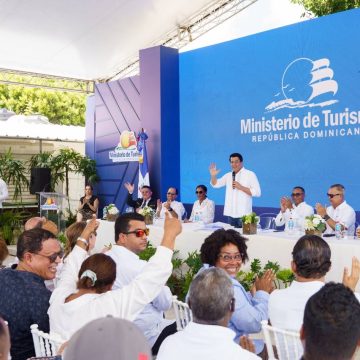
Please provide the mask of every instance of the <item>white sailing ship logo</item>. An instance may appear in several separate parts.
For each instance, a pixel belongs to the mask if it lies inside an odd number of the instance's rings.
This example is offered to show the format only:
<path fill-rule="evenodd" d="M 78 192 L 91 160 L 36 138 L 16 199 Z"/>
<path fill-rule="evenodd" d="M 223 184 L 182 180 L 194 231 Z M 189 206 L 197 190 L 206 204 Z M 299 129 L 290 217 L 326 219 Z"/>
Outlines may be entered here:
<path fill-rule="evenodd" d="M 338 90 L 338 83 L 333 79 L 334 75 L 334 71 L 330 67 L 330 60 L 326 58 L 316 60 L 312 60 L 308 58 L 297 58 L 287 66 L 283 74 L 281 82 L 281 91 L 275 94 L 276 101 L 272 101 L 265 109 L 269 112 L 275 111 L 284 108 L 289 108 L 318 107 L 316 106 L 324 107 L 338 102 L 334 97 Z"/>

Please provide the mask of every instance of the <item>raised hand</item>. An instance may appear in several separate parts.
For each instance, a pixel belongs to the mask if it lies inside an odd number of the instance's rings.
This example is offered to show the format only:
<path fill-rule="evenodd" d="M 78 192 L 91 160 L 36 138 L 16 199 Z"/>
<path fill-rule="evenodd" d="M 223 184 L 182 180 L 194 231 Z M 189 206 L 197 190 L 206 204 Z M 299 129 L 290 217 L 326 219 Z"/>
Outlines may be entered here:
<path fill-rule="evenodd" d="M 218 170 L 215 163 L 211 163 L 209 167 L 209 170 L 211 177 L 215 177 L 219 174 L 220 170 L 219 168 Z"/>
<path fill-rule="evenodd" d="M 161 244 L 161 245 L 169 248 L 172 250 L 174 249 L 175 241 L 176 236 L 180 234 L 182 230 L 181 222 L 177 219 L 173 217 L 170 216 L 168 212 L 165 213 L 164 230 L 163 238 Z"/>
<path fill-rule="evenodd" d="M 134 189 L 134 185 L 129 183 L 130 182 L 126 182 L 124 185 L 124 186 L 128 191 L 129 193 L 133 193 Z"/>
<path fill-rule="evenodd" d="M 347 267 L 344 268 L 343 277 L 343 284 L 348 287 L 353 291 L 355 291 L 356 286 L 359 280 L 360 274 L 360 260 L 353 256 L 352 261 L 351 272 L 349 275 L 349 271 Z"/>
<path fill-rule="evenodd" d="M 321 216 L 322 218 L 326 213 L 326 208 L 319 203 L 316 203 L 315 207 L 317 214 Z"/>
<path fill-rule="evenodd" d="M 255 286 L 257 291 L 262 290 L 268 293 L 270 293 L 272 292 L 274 288 L 274 284 L 273 283 L 275 279 L 275 275 L 273 271 L 270 269 L 266 271 L 265 272 L 262 277 L 258 278 L 256 278 L 255 282 Z"/>

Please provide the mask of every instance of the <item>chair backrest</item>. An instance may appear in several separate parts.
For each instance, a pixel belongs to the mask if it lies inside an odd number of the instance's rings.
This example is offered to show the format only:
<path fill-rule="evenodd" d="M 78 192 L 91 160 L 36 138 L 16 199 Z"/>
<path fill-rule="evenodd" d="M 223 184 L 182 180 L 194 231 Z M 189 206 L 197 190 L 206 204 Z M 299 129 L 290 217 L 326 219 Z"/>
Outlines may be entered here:
<path fill-rule="evenodd" d="M 59 348 L 65 341 L 55 336 L 50 336 L 49 334 L 42 331 L 38 329 L 38 324 L 34 324 L 30 326 L 30 328 L 32 334 L 36 357 L 49 356 L 55 356 Z"/>
<path fill-rule="evenodd" d="M 278 214 L 270 213 L 264 213 L 259 216 L 260 218 L 260 224 L 262 229 L 265 230 L 274 229 L 276 228 L 275 223 L 275 219 L 277 215 Z"/>
<path fill-rule="evenodd" d="M 183 330 L 190 321 L 192 321 L 192 314 L 191 310 L 187 304 L 177 299 L 177 296 L 173 296 L 172 304 L 175 314 L 177 327 L 177 331 L 179 331 Z"/>
<path fill-rule="evenodd" d="M 298 332 L 294 332 L 281 329 L 268 325 L 268 321 L 264 320 L 261 323 L 267 349 L 269 360 L 289 360 L 300 359 L 303 354 L 303 348 L 300 339 L 300 335 Z M 277 357 L 275 357 L 273 346 L 274 344 L 276 348 Z"/>

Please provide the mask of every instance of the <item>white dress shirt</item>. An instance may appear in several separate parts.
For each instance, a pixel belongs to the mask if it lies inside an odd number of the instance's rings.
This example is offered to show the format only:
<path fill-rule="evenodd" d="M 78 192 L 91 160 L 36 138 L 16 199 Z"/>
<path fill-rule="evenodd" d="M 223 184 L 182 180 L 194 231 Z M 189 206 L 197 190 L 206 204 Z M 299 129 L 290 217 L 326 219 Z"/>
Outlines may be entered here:
<path fill-rule="evenodd" d="M 0 177 L 0 208 L 2 208 L 2 202 L 6 199 L 7 199 L 9 194 L 8 193 L 8 189 L 6 184 Z"/>
<path fill-rule="evenodd" d="M 249 188 L 251 192 L 252 196 L 250 196 L 244 192 L 240 190 L 232 188 L 232 172 L 229 172 L 220 178 L 214 186 L 210 183 L 212 187 L 217 188 L 221 187 L 226 186 L 225 202 L 224 207 L 224 215 L 229 216 L 235 218 L 239 218 L 252 212 L 252 197 L 261 197 L 261 191 L 259 183 L 255 173 L 243 167 L 235 176 L 235 181 L 239 182 L 241 185 Z"/>
<path fill-rule="evenodd" d="M 272 325 L 280 328 L 295 331 L 299 331 L 302 325 L 305 306 L 309 298 L 323 287 L 325 283 L 320 281 L 315 281 L 303 282 L 293 281 L 291 285 L 287 288 L 274 290 L 270 295 L 269 302 L 269 317 Z"/>
<path fill-rule="evenodd" d="M 233 331 L 226 327 L 215 325 L 207 325 L 190 322 L 183 330 L 167 337 L 162 344 L 157 355 L 157 360 L 217 360 L 221 359 L 232 360 L 255 360 L 261 359 L 254 354 L 244 349 L 233 341 L 235 335 Z"/>
<path fill-rule="evenodd" d="M 339 222 L 347 228 L 347 234 L 354 235 L 355 229 L 355 225 L 356 217 L 354 209 L 350 206 L 345 201 L 335 208 L 335 209 L 331 206 L 327 207 L 326 211 L 327 211 L 328 216 L 336 222 Z M 325 234 L 331 234 L 335 232 L 327 223 L 326 228 Z"/>
<path fill-rule="evenodd" d="M 292 209 L 287 209 L 284 213 L 280 211 L 276 218 L 275 217 L 275 222 L 276 226 L 283 226 L 285 223 L 285 227 L 287 227 L 288 222 L 290 218 L 294 220 L 301 229 L 302 230 L 304 230 L 304 225 L 305 217 L 313 215 L 314 211 L 312 207 L 304 202 L 299 203 L 296 207 L 294 203 L 292 206 Z"/>
<path fill-rule="evenodd" d="M 78 278 L 78 273 L 82 263 L 88 256 L 86 251 L 76 245 L 67 258 L 63 267 L 60 280 L 50 299 L 50 306 L 48 312 L 50 324 L 50 333 L 55 333 L 64 340 L 68 340 L 74 333 L 83 326 L 93 320 L 110 315 L 133 321 L 143 308 L 149 303 L 159 294 L 171 273 L 172 269 L 172 265 L 171 260 L 173 252 L 169 249 L 162 246 L 158 246 L 155 255 L 151 258 L 142 271 L 129 285 L 125 286 L 121 289 L 110 291 L 100 294 L 85 294 L 69 302 L 65 302 L 65 299 L 76 291 L 76 285 Z"/>
<path fill-rule="evenodd" d="M 175 211 L 178 216 L 178 220 L 182 220 L 182 218 L 185 213 L 185 209 L 182 203 L 175 200 L 173 202 L 172 200 L 170 207 Z M 162 219 L 166 218 L 165 217 L 165 213 L 167 210 L 164 206 L 164 204 L 162 204 L 162 208 L 161 209 L 159 218 Z M 171 212 L 170 213 L 171 215 Z"/>
<path fill-rule="evenodd" d="M 167 320 L 163 318 L 164 313 L 162 312 L 169 310 L 172 304 L 172 295 L 170 290 L 167 286 L 163 286 L 160 293 L 151 303 L 147 304 L 140 314 L 137 317 L 134 322 L 141 330 L 144 334 L 150 345 L 153 346 L 159 335 L 165 327 L 173 323 L 175 320 Z M 116 262 L 117 275 L 113 288 L 113 290 L 121 288 L 131 283 L 136 276 L 140 274 L 147 263 L 147 261 L 142 260 L 134 253 L 123 246 L 113 245 L 111 250 L 105 253 L 109 256 Z"/>
<path fill-rule="evenodd" d="M 199 200 L 196 200 L 193 206 L 190 218 L 189 219 L 190 221 L 194 221 L 195 214 L 198 213 L 199 217 L 199 221 L 201 221 L 206 224 L 215 222 L 214 221 L 215 211 L 215 202 L 207 198 L 206 198 L 202 201 L 201 205 Z"/>

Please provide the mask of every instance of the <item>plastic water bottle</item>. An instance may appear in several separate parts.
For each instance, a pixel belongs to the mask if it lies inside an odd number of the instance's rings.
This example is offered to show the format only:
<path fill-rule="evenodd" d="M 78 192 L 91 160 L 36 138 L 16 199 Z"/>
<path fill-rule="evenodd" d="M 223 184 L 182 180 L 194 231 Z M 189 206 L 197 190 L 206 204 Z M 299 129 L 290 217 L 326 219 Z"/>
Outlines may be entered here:
<path fill-rule="evenodd" d="M 194 222 L 199 222 L 200 220 L 200 216 L 199 212 L 196 211 L 194 215 Z"/>
<path fill-rule="evenodd" d="M 106 219 L 107 215 L 107 210 L 105 206 L 103 209 L 103 217 L 101 218 Z"/>
<path fill-rule="evenodd" d="M 289 234 L 293 234 L 294 230 L 294 222 L 292 218 L 291 217 L 288 221 L 287 228 Z"/>
<path fill-rule="evenodd" d="M 342 237 L 342 227 L 340 223 L 338 221 L 335 225 L 335 235 L 336 239 L 341 239 Z"/>

